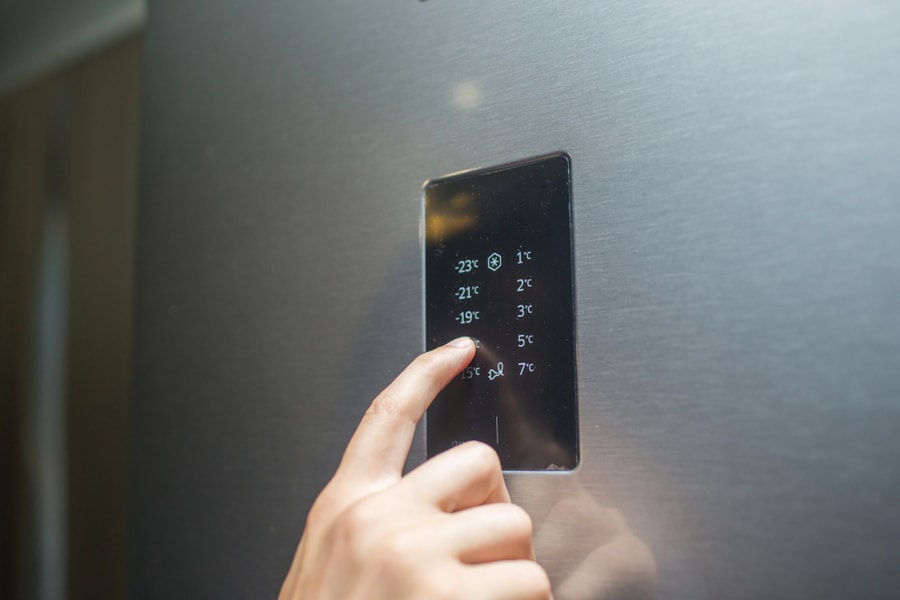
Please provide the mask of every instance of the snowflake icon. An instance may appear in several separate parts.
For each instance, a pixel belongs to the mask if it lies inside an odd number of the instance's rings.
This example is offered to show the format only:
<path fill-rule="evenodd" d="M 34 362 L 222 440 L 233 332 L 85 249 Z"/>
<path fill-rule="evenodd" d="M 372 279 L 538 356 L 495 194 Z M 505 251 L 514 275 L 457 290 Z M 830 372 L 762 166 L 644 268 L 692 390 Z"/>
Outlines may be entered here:
<path fill-rule="evenodd" d="M 494 251 L 487 259 L 487 265 L 490 270 L 496 272 L 502 265 L 502 259 L 501 255 Z"/>

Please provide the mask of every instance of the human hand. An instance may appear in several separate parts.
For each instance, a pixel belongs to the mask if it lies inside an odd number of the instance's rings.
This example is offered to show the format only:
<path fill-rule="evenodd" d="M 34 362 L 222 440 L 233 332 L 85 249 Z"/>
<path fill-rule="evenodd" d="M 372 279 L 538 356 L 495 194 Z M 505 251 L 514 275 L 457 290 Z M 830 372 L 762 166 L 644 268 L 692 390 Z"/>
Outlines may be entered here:
<path fill-rule="evenodd" d="M 416 358 L 372 403 L 351 440 L 336 473 L 313 504 L 296 553 L 279 596 L 280 600 L 312 599 L 319 600 L 387 599 L 398 600 L 415 598 L 484 600 L 543 600 L 551 597 L 549 580 L 543 569 L 534 561 L 531 520 L 523 510 L 510 502 L 497 454 L 488 446 L 477 442 L 465 443 L 436 456 L 403 477 L 402 470 L 417 424 L 436 394 L 474 358 L 475 346 L 469 338 L 461 338 Z"/>

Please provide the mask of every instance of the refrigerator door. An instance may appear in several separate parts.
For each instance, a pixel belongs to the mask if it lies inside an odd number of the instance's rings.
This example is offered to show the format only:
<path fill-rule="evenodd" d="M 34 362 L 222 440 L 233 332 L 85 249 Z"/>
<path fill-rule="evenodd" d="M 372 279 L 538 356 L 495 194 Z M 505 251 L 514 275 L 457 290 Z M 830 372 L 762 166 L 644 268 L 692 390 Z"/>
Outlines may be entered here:
<path fill-rule="evenodd" d="M 422 183 L 450 173 L 564 151 L 571 157 L 579 464 L 572 472 L 508 474 L 511 494 L 534 518 L 538 558 L 553 578 L 557 598 L 780 599 L 895 598 L 900 590 L 900 434 L 900 4 L 889 0 L 846 2 L 703 1 L 522 3 L 509 0 L 321 0 L 270 3 L 160 0 L 151 3 L 147 25 L 137 287 L 130 589 L 132 597 L 257 598 L 276 595 L 313 500 L 332 473 L 367 403 L 423 348 Z M 425 460 L 425 439 L 420 431 L 409 465 Z"/>

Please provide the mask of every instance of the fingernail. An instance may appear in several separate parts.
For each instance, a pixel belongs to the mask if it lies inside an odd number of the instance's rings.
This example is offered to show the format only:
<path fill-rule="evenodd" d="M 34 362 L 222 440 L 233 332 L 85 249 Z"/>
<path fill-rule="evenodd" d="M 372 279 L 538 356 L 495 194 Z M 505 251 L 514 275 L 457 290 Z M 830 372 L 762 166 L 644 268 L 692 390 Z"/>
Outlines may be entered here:
<path fill-rule="evenodd" d="M 447 346 L 457 348 L 465 348 L 467 349 L 472 347 L 473 343 L 472 338 L 465 336 L 453 340 L 446 344 Z"/>

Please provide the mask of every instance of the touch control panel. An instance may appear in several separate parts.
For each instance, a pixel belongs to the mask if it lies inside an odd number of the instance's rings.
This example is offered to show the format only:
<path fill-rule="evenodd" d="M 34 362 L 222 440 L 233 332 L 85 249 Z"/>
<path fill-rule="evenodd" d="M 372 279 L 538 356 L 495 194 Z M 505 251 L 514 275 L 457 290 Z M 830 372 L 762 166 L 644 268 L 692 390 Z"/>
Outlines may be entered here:
<path fill-rule="evenodd" d="M 570 157 L 564 152 L 498 167 L 471 171 L 428 182 L 424 191 L 426 345 L 429 350 L 463 334 L 475 338 L 478 347 L 474 361 L 435 399 L 426 416 L 427 453 L 429 457 L 467 440 L 481 440 L 498 450 L 504 470 L 569 470 L 578 465 L 578 444 L 574 316 Z"/>

